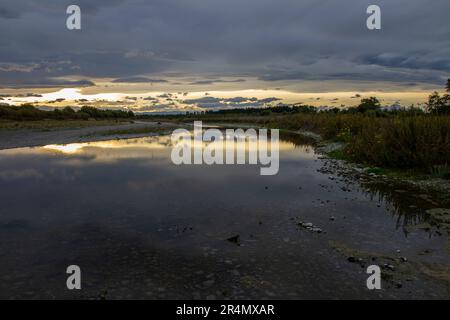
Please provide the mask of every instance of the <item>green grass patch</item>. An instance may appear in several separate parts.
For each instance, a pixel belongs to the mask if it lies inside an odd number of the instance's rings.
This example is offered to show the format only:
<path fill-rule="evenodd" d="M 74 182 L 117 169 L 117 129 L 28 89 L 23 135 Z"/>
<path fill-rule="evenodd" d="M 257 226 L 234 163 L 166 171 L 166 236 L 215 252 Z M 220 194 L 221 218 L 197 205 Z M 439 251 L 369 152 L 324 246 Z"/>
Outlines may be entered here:
<path fill-rule="evenodd" d="M 386 169 L 381 168 L 377 167 L 373 167 L 366 170 L 366 172 L 370 174 L 372 173 L 373 174 L 380 175 L 384 175 L 388 173 L 388 170 Z"/>
<path fill-rule="evenodd" d="M 335 159 L 339 160 L 343 160 L 348 161 L 350 160 L 346 154 L 345 153 L 343 148 L 339 149 L 337 149 L 327 153 L 328 156 Z"/>

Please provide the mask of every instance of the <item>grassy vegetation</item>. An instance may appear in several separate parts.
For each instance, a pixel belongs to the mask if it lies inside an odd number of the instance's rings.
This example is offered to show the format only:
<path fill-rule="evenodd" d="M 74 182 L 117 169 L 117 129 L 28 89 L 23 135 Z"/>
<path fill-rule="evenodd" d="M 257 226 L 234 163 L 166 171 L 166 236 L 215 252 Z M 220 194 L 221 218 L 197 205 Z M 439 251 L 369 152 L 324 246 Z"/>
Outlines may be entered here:
<path fill-rule="evenodd" d="M 117 124 L 118 122 L 129 121 L 135 117 L 133 112 L 120 110 L 101 110 L 96 108 L 84 106 L 77 111 L 69 107 L 61 109 L 56 109 L 49 111 L 41 110 L 31 105 L 26 104 L 21 106 L 9 106 L 0 105 L 0 129 L 26 129 L 49 130 L 59 128 L 74 128 Z"/>
<path fill-rule="evenodd" d="M 50 120 L 38 120 L 20 121 L 0 120 L 0 130 L 23 129 L 28 129 L 44 131 L 63 128 L 80 128 L 87 127 L 98 126 L 117 125 L 115 124 L 131 121 L 124 119 L 105 119 L 89 121 L 85 120 Z"/>
<path fill-rule="evenodd" d="M 81 107 L 78 111 L 76 111 L 70 107 L 66 107 L 62 109 L 55 109 L 50 111 L 40 110 L 32 105 L 27 104 L 19 106 L 0 105 L 0 120 L 21 121 L 31 121 L 46 120 L 50 119 L 55 120 L 77 120 L 100 119 L 121 119 L 134 118 L 134 114 L 132 111 L 114 110 L 103 110 L 92 107 L 86 106 Z"/>
<path fill-rule="evenodd" d="M 355 128 L 349 127 L 344 134 L 348 143 L 344 151 L 353 160 L 377 166 L 402 169 L 425 169 L 431 172 L 438 170 L 446 171 L 450 162 L 450 117 L 421 116 L 419 117 L 404 117 L 389 119 L 360 119 L 360 124 Z"/>

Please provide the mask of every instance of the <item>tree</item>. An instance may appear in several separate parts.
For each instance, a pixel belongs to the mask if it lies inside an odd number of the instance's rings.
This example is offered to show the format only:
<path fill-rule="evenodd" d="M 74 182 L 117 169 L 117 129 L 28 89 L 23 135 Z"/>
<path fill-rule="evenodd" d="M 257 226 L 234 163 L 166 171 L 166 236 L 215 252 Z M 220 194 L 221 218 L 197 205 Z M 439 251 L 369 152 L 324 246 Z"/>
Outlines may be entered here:
<path fill-rule="evenodd" d="M 75 110 L 69 106 L 67 106 L 63 108 L 62 111 L 63 112 L 67 114 L 71 114 L 71 115 L 75 113 Z"/>
<path fill-rule="evenodd" d="M 427 103 L 426 106 L 427 111 L 431 113 L 440 114 L 450 114 L 450 96 L 449 94 L 445 94 L 445 95 L 441 97 L 438 92 L 435 92 L 430 95 Z"/>
<path fill-rule="evenodd" d="M 446 91 L 449 92 L 450 92 L 450 79 L 448 79 L 446 87 Z"/>
<path fill-rule="evenodd" d="M 357 108 L 357 111 L 360 112 L 366 112 L 371 110 L 375 111 L 379 109 L 381 105 L 380 106 L 380 101 L 375 97 L 371 97 L 369 98 L 365 98 L 361 100 L 361 102 Z"/>

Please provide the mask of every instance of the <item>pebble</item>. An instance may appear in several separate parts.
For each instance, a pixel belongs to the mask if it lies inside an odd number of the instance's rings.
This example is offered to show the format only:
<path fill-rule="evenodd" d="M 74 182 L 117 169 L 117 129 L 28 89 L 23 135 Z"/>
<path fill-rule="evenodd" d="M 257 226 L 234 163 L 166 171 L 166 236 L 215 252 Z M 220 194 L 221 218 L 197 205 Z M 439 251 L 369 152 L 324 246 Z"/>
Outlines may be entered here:
<path fill-rule="evenodd" d="M 232 269 L 231 274 L 235 276 L 240 276 L 240 272 L 237 270 L 233 270 Z"/>
<path fill-rule="evenodd" d="M 396 268 L 392 265 L 388 264 L 384 264 L 384 266 L 382 266 L 386 269 L 390 269 L 388 270 L 394 271 L 395 269 Z"/>
<path fill-rule="evenodd" d="M 212 286 L 215 282 L 215 280 L 213 279 L 205 281 L 204 280 L 203 285 L 206 287 L 208 287 Z"/>
<path fill-rule="evenodd" d="M 299 222 L 298 225 L 308 230 L 309 231 L 317 233 L 322 233 L 323 231 L 322 229 L 318 227 L 313 225 L 313 223 L 307 222 L 308 223 L 303 222 Z"/>

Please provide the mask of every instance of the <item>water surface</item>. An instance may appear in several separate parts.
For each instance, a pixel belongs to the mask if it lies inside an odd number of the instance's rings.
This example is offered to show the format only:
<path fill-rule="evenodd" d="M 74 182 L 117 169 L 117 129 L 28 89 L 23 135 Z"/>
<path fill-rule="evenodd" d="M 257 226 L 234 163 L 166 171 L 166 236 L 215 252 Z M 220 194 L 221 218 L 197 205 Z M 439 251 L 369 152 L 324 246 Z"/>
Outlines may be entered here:
<path fill-rule="evenodd" d="M 446 236 L 413 228 L 408 233 L 405 226 L 423 223 L 420 205 L 398 206 L 399 198 L 379 197 L 379 189 L 340 179 L 323 169 L 326 160 L 320 158 L 311 146 L 285 140 L 280 143 L 280 170 L 277 176 L 260 176 L 259 167 L 247 165 L 223 166 L 216 165 L 176 166 L 170 160 L 171 144 L 168 136 L 14 149 L 0 151 L 0 298 L 123 298 L 170 299 L 187 298 L 201 299 L 254 298 L 448 298 L 448 283 L 442 280 L 442 274 L 448 277 L 449 256 Z M 408 257 L 408 266 L 387 283 L 381 292 L 369 292 L 365 284 L 365 269 L 346 260 L 353 250 L 391 257 Z M 82 268 L 82 291 L 66 290 L 66 267 L 73 263 Z M 322 229 L 322 233 L 311 232 L 297 225 L 299 221 L 310 222 Z M 239 245 L 226 240 L 239 234 Z M 403 288 L 395 287 L 400 280 Z M 441 277 L 429 276 L 438 272 Z"/>

